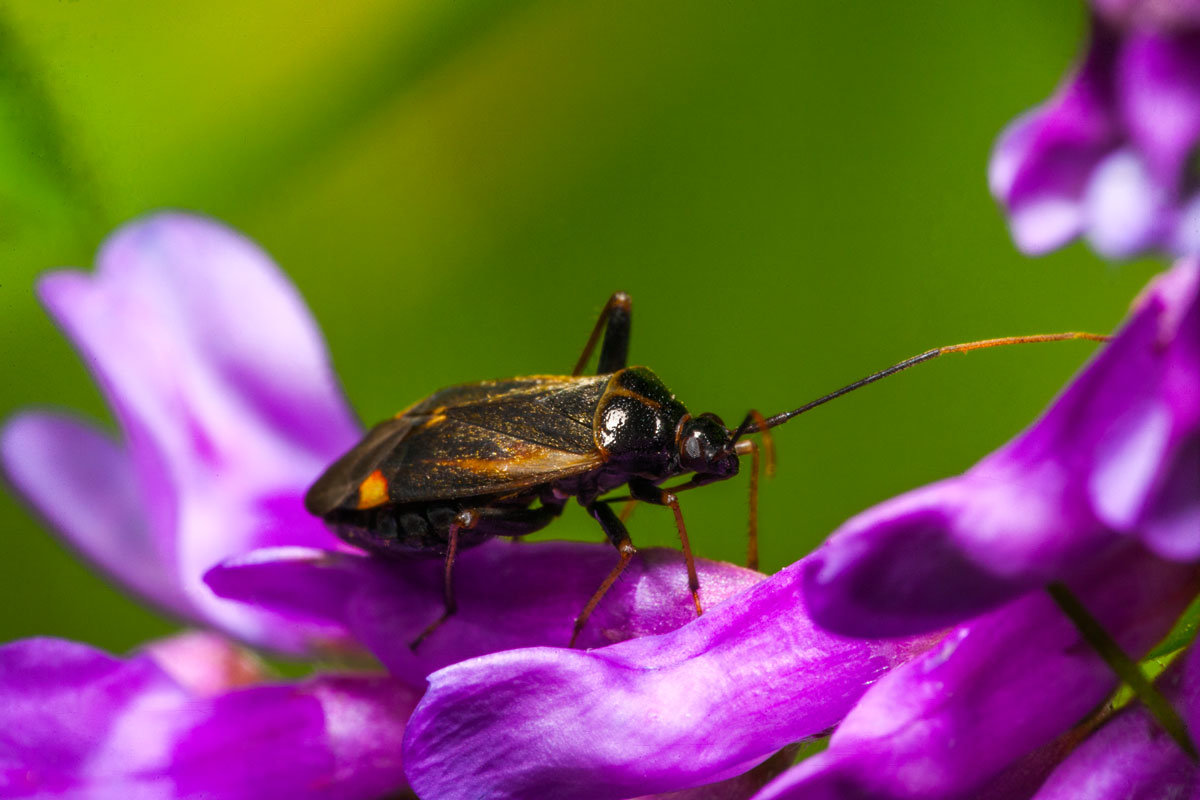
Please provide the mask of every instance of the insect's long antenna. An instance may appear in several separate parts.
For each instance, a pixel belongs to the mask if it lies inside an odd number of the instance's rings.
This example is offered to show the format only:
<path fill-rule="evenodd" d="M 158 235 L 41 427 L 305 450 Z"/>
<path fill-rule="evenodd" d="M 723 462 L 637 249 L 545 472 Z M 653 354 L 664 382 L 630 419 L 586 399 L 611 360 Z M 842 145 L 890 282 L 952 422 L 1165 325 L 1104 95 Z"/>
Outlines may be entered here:
<path fill-rule="evenodd" d="M 1007 345 L 1072 340 L 1085 340 L 1099 342 L 1108 341 L 1108 336 L 1083 332 L 1060 333 L 997 338 L 964 343 L 935 348 L 879 371 L 810 402 L 796 409 L 778 414 L 764 420 L 754 414 L 748 414 L 732 435 L 731 444 L 747 433 L 760 431 L 775 427 L 799 415 L 853 391 L 912 367 L 946 354 Z"/>

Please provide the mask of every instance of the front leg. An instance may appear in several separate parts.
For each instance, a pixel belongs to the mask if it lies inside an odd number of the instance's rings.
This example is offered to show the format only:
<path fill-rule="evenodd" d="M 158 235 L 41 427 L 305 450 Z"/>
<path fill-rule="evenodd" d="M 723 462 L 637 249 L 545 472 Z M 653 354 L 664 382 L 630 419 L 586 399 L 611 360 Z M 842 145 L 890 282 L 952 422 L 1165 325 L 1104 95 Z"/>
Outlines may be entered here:
<path fill-rule="evenodd" d="M 601 331 L 606 331 L 600 353 L 597 374 L 606 374 L 618 371 L 626 366 L 631 329 L 632 303 L 630 296 L 623 292 L 615 292 L 610 298 L 601 313 L 580 357 L 571 375 L 580 375 L 587 363 L 595 347 Z"/>
<path fill-rule="evenodd" d="M 657 505 L 670 507 L 674 514 L 688 573 L 688 584 L 698 617 L 703 613 L 699 594 L 699 582 L 686 529 L 676 495 L 672 492 L 665 490 L 642 478 L 633 478 L 629 483 L 630 494 L 634 499 Z"/>

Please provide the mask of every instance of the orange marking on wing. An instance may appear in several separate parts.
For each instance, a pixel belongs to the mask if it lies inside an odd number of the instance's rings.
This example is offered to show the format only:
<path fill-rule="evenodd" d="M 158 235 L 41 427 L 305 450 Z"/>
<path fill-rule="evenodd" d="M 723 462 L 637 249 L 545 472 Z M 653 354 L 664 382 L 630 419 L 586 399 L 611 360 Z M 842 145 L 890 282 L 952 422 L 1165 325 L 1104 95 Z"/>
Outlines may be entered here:
<path fill-rule="evenodd" d="M 382 505 L 388 501 L 388 483 L 381 471 L 377 469 L 368 476 L 360 485 L 357 509 L 367 509 Z"/>
<path fill-rule="evenodd" d="M 497 480 L 523 480 L 585 464 L 600 464 L 602 459 L 595 455 L 584 455 L 561 452 L 533 446 L 511 448 L 504 458 L 458 458 L 434 462 L 441 466 L 455 468 Z"/>
<path fill-rule="evenodd" d="M 404 417 L 409 414 L 411 410 L 417 406 L 421 401 L 417 401 L 412 403 L 402 410 L 394 414 L 393 419 L 400 419 Z"/>

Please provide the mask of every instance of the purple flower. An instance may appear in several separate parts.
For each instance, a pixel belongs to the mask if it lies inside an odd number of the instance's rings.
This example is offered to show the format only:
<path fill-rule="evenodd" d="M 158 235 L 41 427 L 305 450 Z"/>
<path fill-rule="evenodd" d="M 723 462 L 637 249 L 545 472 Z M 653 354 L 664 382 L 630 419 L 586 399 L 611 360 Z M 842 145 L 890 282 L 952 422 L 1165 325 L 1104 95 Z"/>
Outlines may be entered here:
<path fill-rule="evenodd" d="M 992 194 L 1005 206 L 1016 245 L 1027 254 L 1043 254 L 1082 234 L 1106 257 L 1123 258 L 1151 248 L 1177 254 L 1200 254 L 1200 204 L 1194 155 L 1200 136 L 1200 7 L 1186 0 L 1093 0 L 1090 47 L 1081 64 L 1049 100 L 1015 120 L 998 139 L 988 170 Z"/>
<path fill-rule="evenodd" d="M 1158 723 L 1143 709 L 1136 705 L 1128 707 L 1108 721 L 1064 761 L 1038 791 L 1034 800 L 1070 800 L 1083 796 L 1097 800 L 1118 800 L 1139 798 L 1190 797 L 1200 785 L 1200 768 L 1168 737 L 1163 735 Z M 1182 713 L 1190 731 L 1200 731 L 1200 650 L 1194 648 L 1173 664 L 1159 682 L 1165 695 Z"/>
<path fill-rule="evenodd" d="M 257 647 L 299 656 L 377 661 L 387 671 L 319 676 L 298 683 L 274 682 L 244 653 L 217 634 L 196 634 L 155 644 L 124 660 L 66 641 L 36 639 L 0 646 L 0 795 L 7 796 L 301 797 L 370 798 L 406 790 L 401 763 L 403 731 L 428 674 L 470 658 L 458 674 L 507 675 L 505 651 L 521 647 L 543 659 L 547 692 L 568 701 L 571 676 L 612 698 L 639 691 L 623 666 L 648 657 L 663 667 L 657 682 L 681 698 L 727 671 L 723 717 L 701 695 L 681 717 L 662 699 L 642 733 L 677 763 L 648 759 L 607 781 L 629 795 L 716 782 L 689 797 L 745 797 L 782 766 L 770 752 L 835 724 L 869 682 L 929 643 L 856 642 L 820 633 L 798 606 L 799 567 L 771 579 L 731 565 L 697 561 L 709 613 L 694 621 L 680 553 L 652 549 L 641 551 L 592 616 L 580 642 L 594 651 L 565 649 L 573 620 L 615 561 L 611 547 L 602 544 L 493 542 L 462 552 L 456 565 L 460 611 L 413 653 L 407 643 L 441 612 L 441 566 L 435 561 L 380 560 L 343 544 L 303 511 L 301 495 L 318 473 L 362 434 L 336 386 L 320 336 L 295 291 L 258 247 L 213 221 L 168 213 L 125 226 L 102 248 L 95 274 L 59 271 L 41 280 L 41 299 L 84 356 L 116 413 L 120 439 L 62 413 L 26 412 L 5 424 L 0 442 L 5 473 L 14 487 L 73 547 L 124 586 L 177 617 L 222 631 Z M 771 703 L 773 694 L 799 705 L 776 704 L 772 731 L 743 746 L 729 742 L 698 760 L 689 756 L 689 724 L 702 720 L 715 743 L 738 704 Z M 534 737 L 546 735 L 545 699 L 486 722 Z M 598 764 L 587 752 L 598 731 L 579 728 L 568 757 L 580 759 L 575 775 L 594 775 Z M 484 769 L 457 789 L 470 795 L 494 780 Z M 456 717 L 432 719 L 426 710 L 422 730 L 448 730 Z M 529 685 L 533 672 L 513 678 L 512 688 Z M 500 709 L 500 696 L 476 710 Z M 416 739 L 422 765 L 430 755 Z"/>
<path fill-rule="evenodd" d="M 246 658 L 215 637 L 199 643 L 193 638 L 181 647 L 206 650 L 209 661 L 197 660 L 193 651 L 180 662 L 172 643 L 122 661 L 83 645 L 52 639 L 32 639 L 0 647 L 0 796 L 8 798 L 92 797 L 172 797 L 249 798 L 276 797 L 377 798 L 404 786 L 400 745 L 405 722 L 419 692 L 384 676 L 321 676 L 298 683 L 242 687 L 214 669 L 197 674 L 198 665 Z"/>
<path fill-rule="evenodd" d="M 278 548 L 256 551 L 212 569 L 206 579 L 219 595 L 283 613 L 315 620 L 366 646 L 394 676 L 421 687 L 429 673 L 468 658 L 517 647 L 566 644 L 570 640 L 574 619 L 611 567 L 615 556 L 609 545 L 566 542 L 520 543 L 493 541 L 461 553 L 454 569 L 459 610 L 414 653 L 408 644 L 441 612 L 442 564 L 435 559 L 404 563 L 357 554 L 299 548 Z M 687 593 L 683 557 L 677 550 L 649 548 L 640 551 L 594 614 L 577 642 L 580 647 L 600 647 L 631 638 L 669 632 L 693 620 L 695 614 Z M 697 559 L 696 566 L 707 604 L 714 608 L 764 578 L 757 572 L 726 564 Z"/>
<path fill-rule="evenodd" d="M 789 772 L 758 795 L 755 800 L 826 798 L 972 798 L 998 783 L 1007 789 L 995 797 L 1029 797 L 1063 756 L 1065 738 L 1116 689 L 1118 679 L 1044 592 L 1034 592 L 952 630 L 938 647 L 890 673 L 868 691 L 835 732 L 826 751 Z M 1071 588 L 1127 652 L 1140 657 L 1167 631 L 1200 588 L 1196 566 L 1162 561 L 1132 543 L 1096 560 L 1071 581 Z M 1178 750 L 1161 728 L 1154 733 Z M 1077 786 L 1074 797 L 1092 797 Z"/>
<path fill-rule="evenodd" d="M 73 548 L 139 596 L 178 617 L 220 628 L 252 644 L 294 654 L 352 645 L 321 626 L 217 598 L 202 582 L 203 572 L 219 560 L 259 547 L 284 544 L 337 548 L 337 539 L 302 509 L 301 496 L 315 475 L 355 441 L 361 432 L 338 388 L 322 341 L 299 295 L 259 248 L 234 232 L 202 218 L 168 213 L 125 227 L 106 242 L 98 256 L 95 274 L 61 270 L 43 277 L 37 289 L 44 305 L 78 348 L 112 408 L 123 435 L 118 441 L 96 427 L 56 412 L 27 412 L 10 421 L 3 430 L 0 450 L 7 479 Z"/>
<path fill-rule="evenodd" d="M 1028 430 L 964 474 L 895 498 L 848 520 L 812 558 L 803 575 L 804 595 L 817 622 L 835 631 L 865 636 L 912 634 L 962 621 L 938 647 L 895 670 L 870 689 L 834 734 L 828 750 L 791 771 L 763 791 L 758 800 L 834 797 L 954 798 L 979 796 L 985 787 L 1008 786 L 1004 797 L 1029 797 L 1045 779 L 1044 797 L 1166 796 L 1164 786 L 1195 779 L 1195 765 L 1144 711 L 1132 709 L 1102 727 L 1056 771 L 1055 766 L 1082 731 L 1072 732 L 1112 691 L 1118 680 L 1040 586 L 1063 581 L 1129 656 L 1141 657 L 1162 637 L 1200 588 L 1200 261 L 1184 261 L 1151 284 L 1116 337 Z M 1169 672 L 1163 686 L 1193 730 L 1200 717 L 1192 652 L 1186 670 Z M 1101 777 L 1093 774 L 1095 764 L 1110 758 Z M 1124 791 L 1141 785 L 1144 795 Z"/>
<path fill-rule="evenodd" d="M 429 688 L 411 721 L 405 744 L 406 772 L 417 793 L 432 798 L 621 798 L 641 793 L 675 791 L 736 775 L 787 744 L 819 734 L 836 724 L 870 683 L 931 644 L 928 638 L 888 641 L 853 640 L 826 633 L 813 625 L 799 597 L 804 560 L 751 588 L 680 629 L 591 651 L 544 647 L 507 651 L 458 663 L 429 676 Z"/>

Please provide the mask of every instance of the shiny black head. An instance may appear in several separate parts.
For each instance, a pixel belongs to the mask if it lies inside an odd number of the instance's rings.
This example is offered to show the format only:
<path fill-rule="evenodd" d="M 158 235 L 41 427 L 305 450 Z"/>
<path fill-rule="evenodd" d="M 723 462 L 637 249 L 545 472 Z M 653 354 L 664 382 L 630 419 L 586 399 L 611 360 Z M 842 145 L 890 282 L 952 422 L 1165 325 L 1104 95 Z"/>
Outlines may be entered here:
<path fill-rule="evenodd" d="M 695 418 L 685 418 L 680 424 L 676 439 L 680 469 L 685 472 L 693 472 L 702 475 L 724 478 L 738 473 L 738 458 L 732 447 L 731 434 L 715 414 L 705 413 Z"/>

